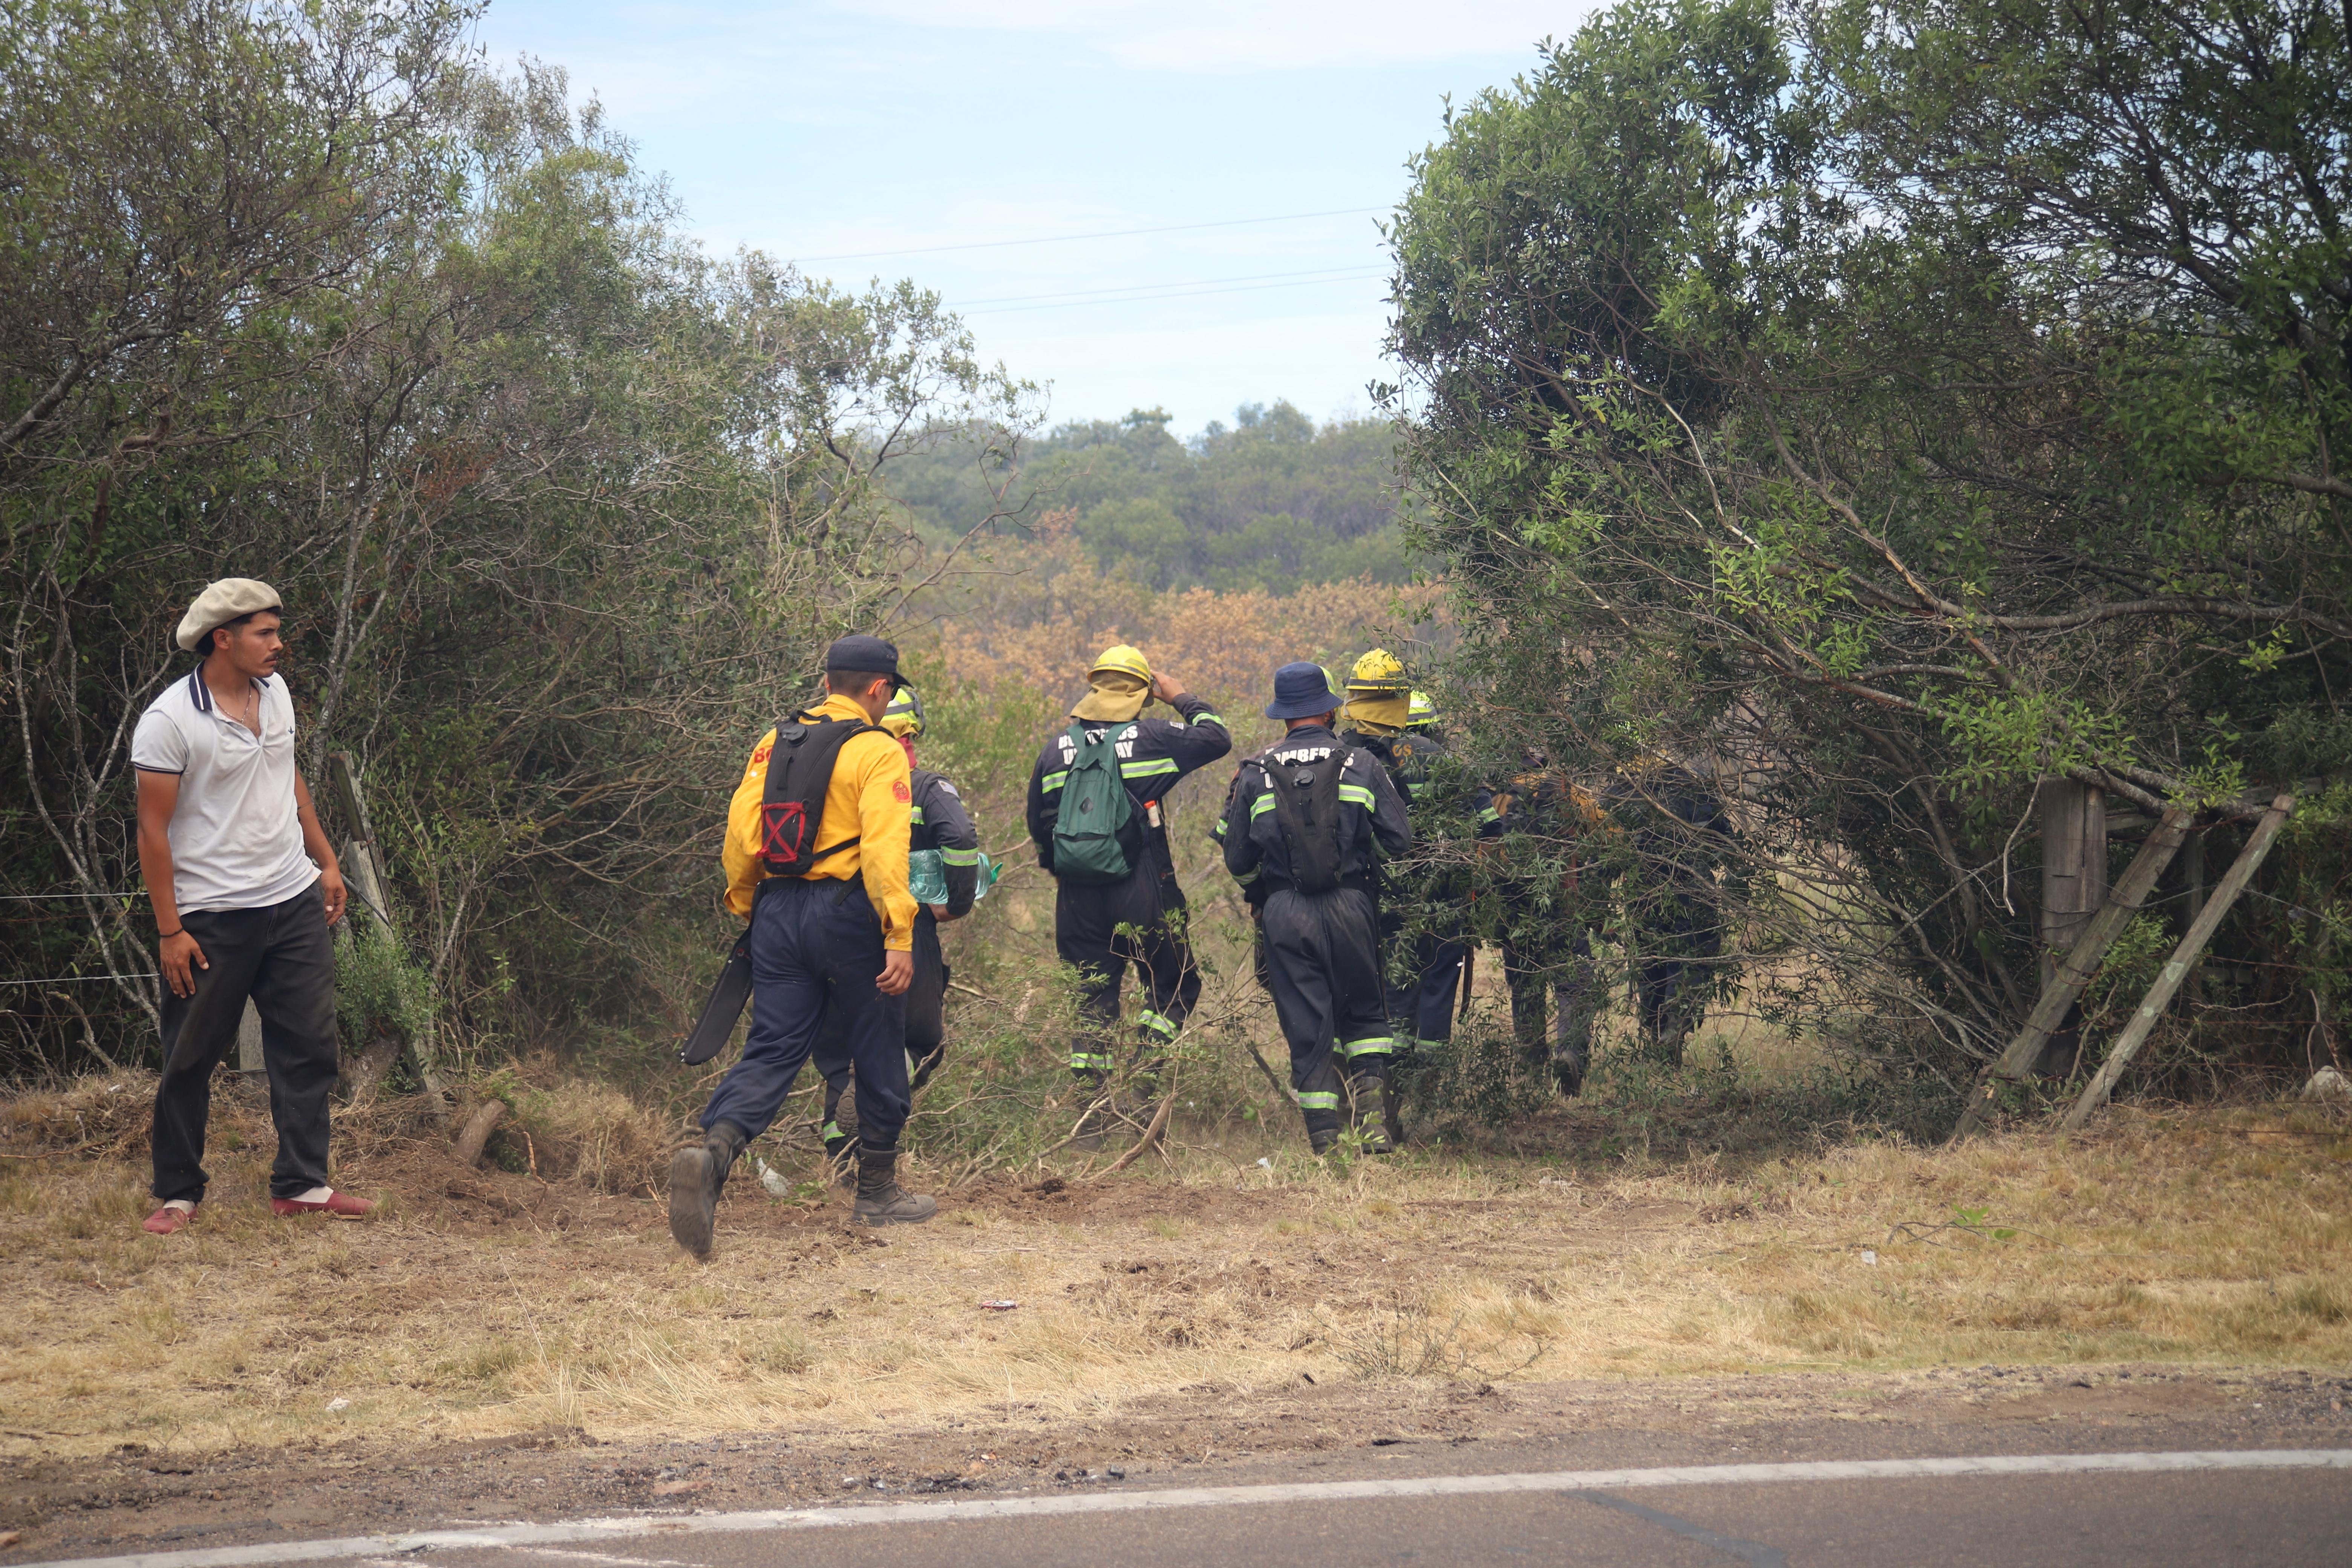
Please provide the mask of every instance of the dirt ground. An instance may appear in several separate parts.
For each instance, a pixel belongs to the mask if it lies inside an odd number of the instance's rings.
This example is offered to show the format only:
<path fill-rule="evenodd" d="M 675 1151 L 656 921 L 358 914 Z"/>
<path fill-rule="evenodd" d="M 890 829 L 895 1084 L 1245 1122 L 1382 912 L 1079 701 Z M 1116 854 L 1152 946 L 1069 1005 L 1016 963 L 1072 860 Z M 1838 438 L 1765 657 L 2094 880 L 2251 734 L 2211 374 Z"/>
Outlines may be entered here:
<path fill-rule="evenodd" d="M 1574 1118 L 1523 1142 L 1556 1152 L 1525 1158 L 1422 1152 L 1333 1171 L 1271 1142 L 1192 1149 L 1106 1178 L 1076 1164 L 944 1191 L 937 1222 L 877 1233 L 851 1227 L 844 1194 L 778 1201 L 745 1175 L 730 1184 L 711 1264 L 682 1258 L 654 1201 L 457 1164 L 433 1139 L 363 1139 L 343 1163 L 343 1181 L 384 1201 L 366 1224 L 271 1219 L 258 1142 L 223 1152 L 202 1223 L 172 1239 L 142 1235 L 144 1172 L 100 1125 L 0 1162 L 0 1522 L 6 1556 L 79 1554 L 115 1541 L 219 1542 L 370 1525 L 891 1491 L 1049 1485 L 1306 1454 L 1628 1429 L 1730 1452 L 1765 1425 L 2067 1423 L 2084 1429 L 2187 1419 L 2344 1436 L 2352 1314 L 2352 1124 L 2283 1107 L 2111 1115 L 2090 1138 L 2010 1134 L 1950 1151 L 1835 1142 L 1742 1163 L 1581 1151 Z"/>

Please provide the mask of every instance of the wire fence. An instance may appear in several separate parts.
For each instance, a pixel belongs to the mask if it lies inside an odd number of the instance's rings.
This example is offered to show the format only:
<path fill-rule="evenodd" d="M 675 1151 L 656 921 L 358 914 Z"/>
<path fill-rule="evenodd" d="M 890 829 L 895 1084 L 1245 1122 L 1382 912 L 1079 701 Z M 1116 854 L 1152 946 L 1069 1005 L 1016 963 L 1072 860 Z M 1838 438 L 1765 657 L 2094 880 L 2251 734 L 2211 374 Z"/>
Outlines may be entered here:
<path fill-rule="evenodd" d="M 152 979 L 161 977 L 156 972 L 127 974 L 100 974 L 59 976 L 34 979 L 10 980 L 0 981 L 0 986 L 33 986 L 63 984 L 110 982 L 122 980 Z"/>
<path fill-rule="evenodd" d="M 124 891 L 39 894 L 0 894 L 0 901 L 44 901 L 68 900 L 99 900 L 139 898 L 147 896 L 144 888 Z"/>

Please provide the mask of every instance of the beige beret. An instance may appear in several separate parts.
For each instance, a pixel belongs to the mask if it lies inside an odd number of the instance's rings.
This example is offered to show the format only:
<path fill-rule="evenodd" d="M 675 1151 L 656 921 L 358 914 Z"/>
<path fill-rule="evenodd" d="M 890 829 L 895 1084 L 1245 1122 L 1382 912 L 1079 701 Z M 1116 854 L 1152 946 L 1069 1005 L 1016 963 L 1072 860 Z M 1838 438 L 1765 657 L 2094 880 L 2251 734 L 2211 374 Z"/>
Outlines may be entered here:
<path fill-rule="evenodd" d="M 254 579 L 228 578 L 212 583 L 198 595 L 180 623 L 174 640 L 181 650 L 194 653 L 210 632 L 232 620 L 262 610 L 282 610 L 282 603 L 277 591 L 267 584 Z"/>

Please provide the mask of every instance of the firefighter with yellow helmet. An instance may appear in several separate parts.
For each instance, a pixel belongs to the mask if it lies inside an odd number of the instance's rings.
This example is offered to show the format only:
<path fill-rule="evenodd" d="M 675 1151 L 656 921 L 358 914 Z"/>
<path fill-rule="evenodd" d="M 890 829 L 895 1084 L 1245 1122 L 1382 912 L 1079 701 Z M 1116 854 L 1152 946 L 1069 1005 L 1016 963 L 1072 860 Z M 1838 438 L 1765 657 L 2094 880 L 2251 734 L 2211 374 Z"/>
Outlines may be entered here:
<path fill-rule="evenodd" d="M 1413 887 L 1398 886 L 1392 878 L 1381 893 L 1380 922 L 1388 1014 L 1399 1049 L 1414 1053 L 1449 1042 L 1465 948 L 1459 895 L 1440 878 Z M 1426 694 L 1412 689 L 1403 664 L 1389 649 L 1375 647 L 1356 660 L 1349 677 L 1339 739 L 1379 761 L 1413 813 L 1417 835 L 1426 850 L 1444 837 L 1440 813 L 1432 811 L 1433 765 L 1447 755 L 1447 749 L 1433 731 L 1435 711 Z M 1481 790 L 1473 805 L 1482 812 L 1487 804 Z M 1391 1096 L 1391 1126 L 1394 1130 L 1394 1095 Z"/>
<path fill-rule="evenodd" d="M 1087 670 L 1087 691 L 1072 709 L 1068 726 L 1045 741 L 1028 790 L 1027 826 L 1042 868 L 1056 879 L 1055 940 L 1057 955 L 1079 975 L 1080 1026 L 1071 1043 L 1071 1068 L 1081 1087 L 1099 1090 L 1114 1064 L 1121 981 L 1129 963 L 1136 968 L 1144 994 L 1139 1043 L 1147 1083 L 1153 1083 L 1157 1056 L 1176 1039 L 1202 984 L 1184 929 L 1185 898 L 1178 884 L 1167 832 L 1167 795 L 1182 778 L 1226 755 L 1233 742 L 1223 720 L 1165 673 L 1155 673 L 1141 650 L 1123 643 L 1105 650 Z M 1177 719 L 1143 716 L 1155 699 L 1176 710 Z M 1097 1117 L 1081 1142 L 1097 1138 L 1105 1119 Z"/>

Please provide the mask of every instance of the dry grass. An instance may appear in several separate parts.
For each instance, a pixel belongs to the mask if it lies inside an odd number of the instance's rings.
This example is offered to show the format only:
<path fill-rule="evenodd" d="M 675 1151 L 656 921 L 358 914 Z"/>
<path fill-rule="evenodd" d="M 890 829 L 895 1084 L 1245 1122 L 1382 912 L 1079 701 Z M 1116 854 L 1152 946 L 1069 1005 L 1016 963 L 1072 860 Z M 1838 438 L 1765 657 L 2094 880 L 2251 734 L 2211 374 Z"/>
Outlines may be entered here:
<path fill-rule="evenodd" d="M 583 1181 L 438 1171 L 394 1138 L 347 1162 L 346 1178 L 388 1200 L 370 1225 L 274 1222 L 264 1209 L 266 1146 L 251 1138 L 215 1163 L 215 1200 L 194 1233 L 164 1242 L 141 1236 L 142 1172 L 119 1159 L 10 1159 L 0 1172 L 0 1278 L 13 1309 L 0 1327 L 0 1401 L 11 1451 L 94 1452 L 127 1440 L 188 1448 L 311 1439 L 350 1429 L 454 1437 L 577 1423 L 601 1435 L 708 1433 L 813 1422 L 845 1430 L 1022 1407 L 1048 1416 L 1099 1414 L 1204 1382 L 1247 1390 L 1316 1379 L 1569 1377 L 1964 1363 L 2142 1362 L 2345 1365 L 2352 1335 L 2352 1129 L 2311 1110 L 2117 1114 L 2092 1139 L 2000 1138 L 1947 1153 L 1878 1143 L 1725 1171 L 1717 1162 L 1601 1166 L 1423 1156 L 1329 1173 L 1272 1144 L 1196 1148 L 1157 1173 L 1046 1193 L 1008 1184 L 950 1194 L 938 1223 L 875 1236 L 849 1230 L 838 1195 L 818 1209 L 732 1185 L 713 1267 L 679 1258 L 654 1204 L 597 1194 Z"/>

